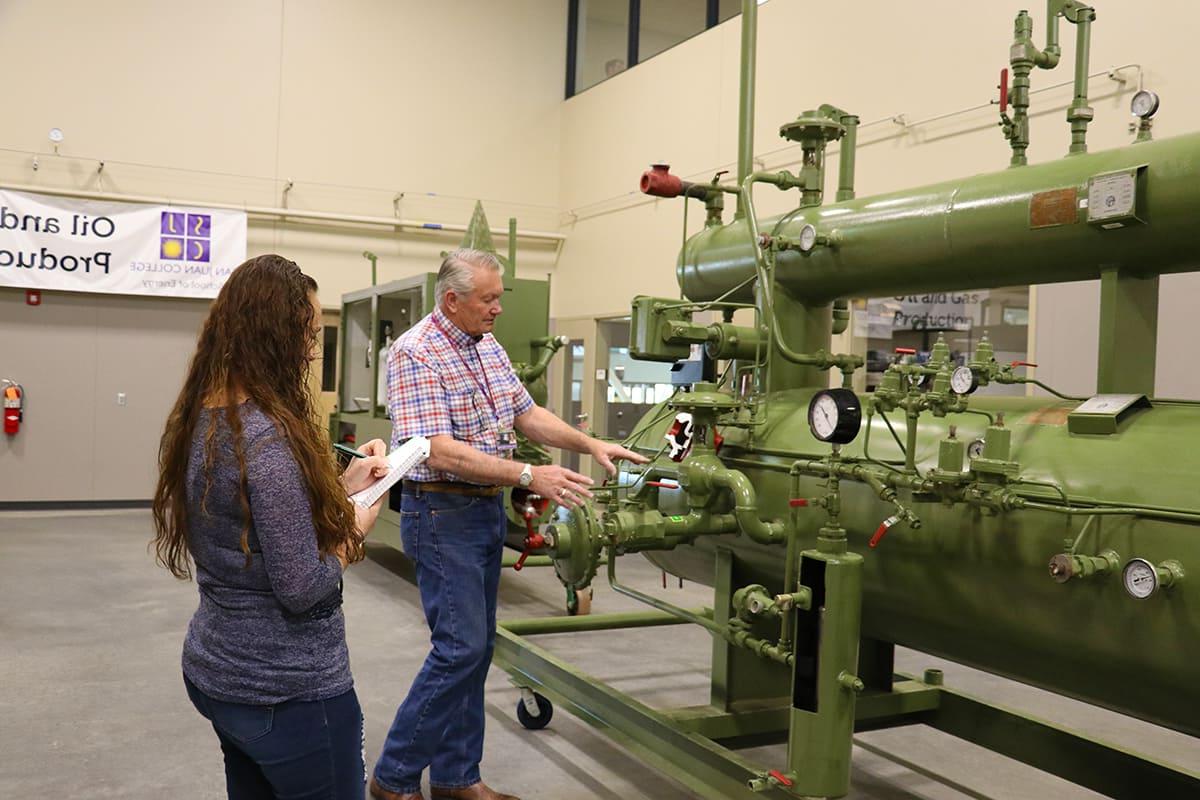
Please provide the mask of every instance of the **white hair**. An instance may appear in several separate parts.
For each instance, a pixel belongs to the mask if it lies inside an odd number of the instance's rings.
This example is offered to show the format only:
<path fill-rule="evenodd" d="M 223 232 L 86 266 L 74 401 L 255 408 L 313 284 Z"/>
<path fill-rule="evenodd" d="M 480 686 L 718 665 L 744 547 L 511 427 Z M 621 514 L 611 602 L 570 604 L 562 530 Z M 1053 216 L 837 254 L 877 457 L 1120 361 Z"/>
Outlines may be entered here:
<path fill-rule="evenodd" d="M 459 297 L 465 297 L 474 290 L 474 268 L 484 268 L 502 272 L 502 266 L 493 254 L 475 249 L 463 247 L 448 253 L 444 259 L 439 270 L 435 287 L 435 300 L 439 307 L 443 305 L 448 292 L 452 291 Z"/>

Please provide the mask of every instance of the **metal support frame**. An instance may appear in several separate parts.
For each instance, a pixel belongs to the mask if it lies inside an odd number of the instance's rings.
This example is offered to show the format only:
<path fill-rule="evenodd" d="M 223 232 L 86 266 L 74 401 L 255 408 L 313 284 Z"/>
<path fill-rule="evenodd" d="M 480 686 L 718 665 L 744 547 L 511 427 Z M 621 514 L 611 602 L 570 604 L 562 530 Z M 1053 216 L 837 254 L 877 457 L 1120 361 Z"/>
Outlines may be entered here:
<path fill-rule="evenodd" d="M 748 782 L 763 775 L 765 768 L 741 757 L 731 748 L 787 741 L 790 709 L 787 705 L 731 712 L 710 705 L 657 711 L 583 672 L 524 637 L 538 634 L 622 629 L 626 627 L 678 624 L 679 619 L 657 612 L 502 622 L 497 632 L 495 661 L 519 688 L 536 690 L 630 750 L 637 758 L 677 780 L 699 797 L 717 800 L 796 797 L 780 788 L 751 791 Z M 893 646 L 885 641 L 862 640 L 860 667 L 869 688 L 857 698 L 854 731 L 861 732 L 921 723 L 1118 800 L 1179 800 L 1200 796 L 1200 775 L 1046 720 L 940 686 L 940 674 L 927 674 L 927 681 L 899 673 L 886 677 L 878 671 L 890 665 Z"/>
<path fill-rule="evenodd" d="M 1115 268 L 1101 273 L 1101 294 L 1097 393 L 1131 393 L 1154 396 L 1159 292 L 1159 276 L 1140 277 Z"/>

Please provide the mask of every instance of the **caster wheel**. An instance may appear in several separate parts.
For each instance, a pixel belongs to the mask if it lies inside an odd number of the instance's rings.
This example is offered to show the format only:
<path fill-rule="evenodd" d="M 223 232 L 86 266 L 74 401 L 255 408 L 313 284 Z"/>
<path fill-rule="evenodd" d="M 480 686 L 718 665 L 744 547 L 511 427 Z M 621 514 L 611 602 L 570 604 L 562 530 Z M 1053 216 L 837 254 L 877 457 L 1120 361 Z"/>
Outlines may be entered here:
<path fill-rule="evenodd" d="M 590 587 L 583 591 L 579 591 L 569 590 L 567 600 L 567 612 L 569 616 L 580 616 L 590 614 L 593 595 L 593 591 Z"/>
<path fill-rule="evenodd" d="M 533 695 L 539 712 L 536 717 L 529 714 L 523 700 L 519 700 L 517 704 L 517 719 L 523 727 L 530 730 L 539 730 L 546 727 L 552 719 L 553 713 L 553 705 L 547 698 L 535 692 Z"/>

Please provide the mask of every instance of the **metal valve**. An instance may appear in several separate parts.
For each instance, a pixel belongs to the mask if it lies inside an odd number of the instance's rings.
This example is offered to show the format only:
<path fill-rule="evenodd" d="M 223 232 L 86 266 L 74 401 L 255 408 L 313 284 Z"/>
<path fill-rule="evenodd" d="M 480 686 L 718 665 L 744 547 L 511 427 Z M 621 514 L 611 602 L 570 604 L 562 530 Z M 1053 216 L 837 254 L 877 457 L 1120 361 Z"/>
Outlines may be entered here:
<path fill-rule="evenodd" d="M 524 546 L 522 553 L 513 567 L 514 571 L 520 571 L 524 566 L 526 560 L 533 550 L 540 549 L 546 545 L 546 539 L 535 530 L 533 521 L 538 514 L 536 506 L 538 501 L 543 500 L 540 495 L 530 494 L 522 511 L 526 526 L 527 532 L 523 542 Z"/>

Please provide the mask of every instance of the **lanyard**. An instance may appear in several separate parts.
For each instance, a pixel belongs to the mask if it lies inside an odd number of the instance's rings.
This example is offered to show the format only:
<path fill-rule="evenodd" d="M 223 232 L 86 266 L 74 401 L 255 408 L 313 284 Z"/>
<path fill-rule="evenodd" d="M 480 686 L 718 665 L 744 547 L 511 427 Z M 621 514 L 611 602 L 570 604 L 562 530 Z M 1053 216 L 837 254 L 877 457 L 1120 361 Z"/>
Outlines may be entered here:
<path fill-rule="evenodd" d="M 476 375 L 474 370 L 462 354 L 453 340 L 437 318 L 435 317 L 432 321 L 446 339 L 449 344 L 470 375 L 477 388 L 482 390 L 487 398 L 497 423 L 499 425 L 499 411 L 492 392 L 489 378 L 486 370 L 483 366 L 482 358 L 477 348 L 475 352 L 480 364 L 484 379 L 484 384 L 481 384 Z"/>

